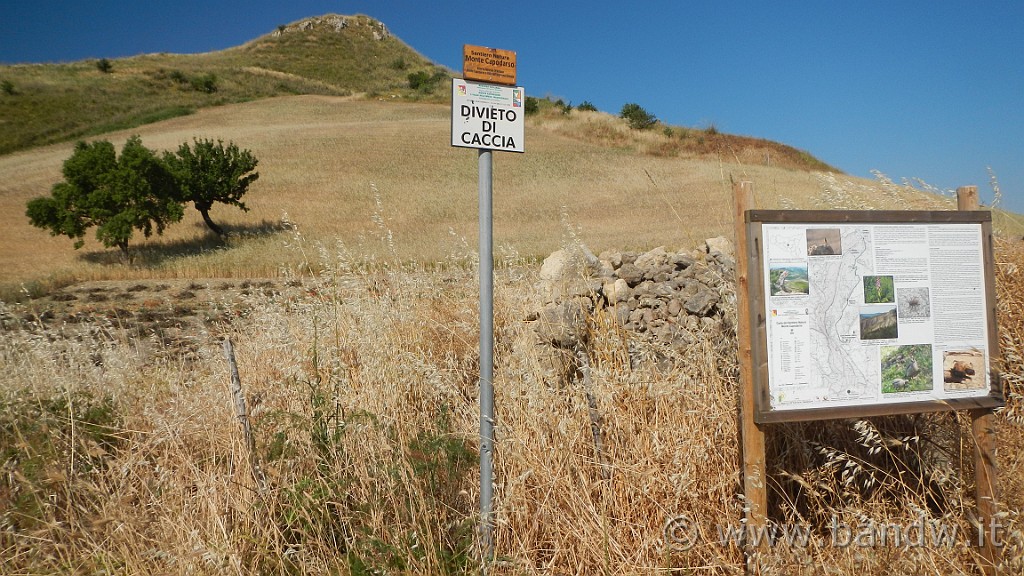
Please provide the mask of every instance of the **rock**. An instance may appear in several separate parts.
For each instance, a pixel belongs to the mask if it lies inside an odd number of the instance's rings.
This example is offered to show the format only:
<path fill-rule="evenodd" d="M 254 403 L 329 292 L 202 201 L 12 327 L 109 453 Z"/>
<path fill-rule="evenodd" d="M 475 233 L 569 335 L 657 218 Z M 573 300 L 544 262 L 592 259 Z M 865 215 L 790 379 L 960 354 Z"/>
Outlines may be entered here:
<path fill-rule="evenodd" d="M 608 302 L 612 304 L 620 303 L 628 301 L 633 296 L 633 291 L 624 279 L 619 278 L 609 282 L 605 282 L 603 289 L 604 295 Z"/>
<path fill-rule="evenodd" d="M 659 282 L 664 282 L 675 272 L 674 268 L 666 264 L 647 267 L 642 269 L 644 273 L 644 279 L 647 280 Z M 658 280 L 660 276 L 662 279 Z"/>
<path fill-rule="evenodd" d="M 637 257 L 633 264 L 639 268 L 654 268 L 662 266 L 668 263 L 669 256 L 663 245 L 654 249 Z"/>
<path fill-rule="evenodd" d="M 545 342 L 560 348 L 571 348 L 585 341 L 587 332 L 586 320 L 584 306 L 578 298 L 555 304 L 548 304 L 541 311 L 536 328 L 538 336 Z"/>
<path fill-rule="evenodd" d="M 619 278 L 625 280 L 630 287 L 635 287 L 643 281 L 643 271 L 632 263 L 624 262 L 618 269 L 616 272 Z"/>
<path fill-rule="evenodd" d="M 716 317 L 705 316 L 700 318 L 700 324 L 701 328 L 705 330 L 716 331 L 720 329 L 722 323 L 720 319 Z"/>
<path fill-rule="evenodd" d="M 696 263 L 696 259 L 690 255 L 681 253 L 671 255 L 668 263 L 674 267 L 677 271 L 686 269 Z"/>
<path fill-rule="evenodd" d="M 719 299 L 717 294 L 708 289 L 701 290 L 685 302 L 684 307 L 689 314 L 697 316 L 705 316 L 718 301 Z"/>
<path fill-rule="evenodd" d="M 631 310 L 628 306 L 620 305 L 614 307 L 614 311 L 616 320 L 619 325 L 623 326 L 628 323 L 630 318 Z"/>
<path fill-rule="evenodd" d="M 600 261 L 584 245 L 580 245 L 574 250 L 558 250 L 545 259 L 540 270 L 541 291 L 546 302 L 556 302 L 562 299 L 588 293 L 594 289 L 590 283 L 592 278 L 601 268 Z"/>
<path fill-rule="evenodd" d="M 674 298 L 669 301 L 667 310 L 670 315 L 674 317 L 679 315 L 679 314 L 683 309 L 683 304 L 678 298 Z"/>
<path fill-rule="evenodd" d="M 619 268 L 623 262 L 621 252 L 612 250 L 606 250 L 599 255 L 599 259 L 603 262 L 606 262 L 614 270 Z"/>
<path fill-rule="evenodd" d="M 674 323 L 665 323 L 651 330 L 658 339 L 674 347 L 691 344 L 696 341 L 696 337 L 690 332 L 684 328 Z"/>
<path fill-rule="evenodd" d="M 717 254 L 733 255 L 734 253 L 732 242 L 723 236 L 705 239 L 707 254 L 713 257 Z"/>

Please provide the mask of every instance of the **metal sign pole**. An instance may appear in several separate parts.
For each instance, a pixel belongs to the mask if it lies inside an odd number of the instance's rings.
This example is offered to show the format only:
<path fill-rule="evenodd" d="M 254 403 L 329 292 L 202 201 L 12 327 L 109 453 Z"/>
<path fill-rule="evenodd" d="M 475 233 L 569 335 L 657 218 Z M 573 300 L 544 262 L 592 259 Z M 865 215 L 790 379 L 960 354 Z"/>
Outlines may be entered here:
<path fill-rule="evenodd" d="M 484 572 L 493 557 L 493 532 L 494 528 L 493 513 L 493 466 L 494 422 L 493 359 L 493 252 L 492 227 L 492 151 L 481 149 L 478 157 L 479 177 L 479 225 L 480 325 L 480 468 L 481 548 Z"/>

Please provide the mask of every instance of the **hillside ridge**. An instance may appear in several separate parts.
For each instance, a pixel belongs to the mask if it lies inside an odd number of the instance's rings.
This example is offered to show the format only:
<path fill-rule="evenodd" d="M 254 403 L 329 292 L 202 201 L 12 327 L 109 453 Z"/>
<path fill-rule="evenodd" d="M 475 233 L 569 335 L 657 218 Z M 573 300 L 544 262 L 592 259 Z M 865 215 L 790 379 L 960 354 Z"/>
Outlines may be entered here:
<path fill-rule="evenodd" d="M 110 60 L 86 60 L 62 64 L 0 65 L 0 80 L 6 88 L 0 96 L 0 155 L 48 144 L 83 139 L 193 113 L 199 109 L 280 96 L 303 94 L 384 99 L 397 102 L 448 102 L 447 79 L 456 73 L 429 60 L 392 34 L 385 23 L 367 15 L 326 14 L 299 19 L 235 47 L 198 54 L 154 53 Z M 695 129 L 658 124 L 644 135 L 616 129 L 609 130 L 606 122 L 595 131 L 587 130 L 597 125 L 562 131 L 572 138 L 602 145 L 628 145 L 645 154 L 660 156 L 731 156 L 740 161 L 754 161 L 802 170 L 840 171 L 801 150 L 770 140 L 721 133 L 713 128 Z M 565 115 L 570 108 L 560 101 L 530 98 L 540 103 L 541 116 Z"/>
<path fill-rule="evenodd" d="M 448 91 L 437 85 L 409 89 L 409 74 L 422 73 L 430 77 L 449 74 L 390 33 L 384 24 L 368 16 L 327 15 L 301 19 L 237 46 L 222 50 L 196 54 L 153 53 L 114 59 L 91 59 L 59 64 L 20 64 L 0 66 L 0 155 L 49 144 L 83 139 L 193 113 L 200 109 L 281 96 L 301 94 L 374 97 L 384 94 L 405 101 L 443 101 Z"/>

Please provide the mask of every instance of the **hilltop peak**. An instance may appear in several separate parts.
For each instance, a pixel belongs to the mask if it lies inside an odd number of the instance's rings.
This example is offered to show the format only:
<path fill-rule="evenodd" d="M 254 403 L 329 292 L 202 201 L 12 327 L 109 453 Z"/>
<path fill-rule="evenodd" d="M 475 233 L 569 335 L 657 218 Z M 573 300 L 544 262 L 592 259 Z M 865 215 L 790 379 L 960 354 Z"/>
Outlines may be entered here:
<path fill-rule="evenodd" d="M 307 32 L 317 30 L 325 30 L 340 33 L 350 28 L 368 27 L 375 40 L 383 40 L 392 36 L 384 23 L 364 15 L 349 16 L 333 14 L 309 17 L 287 25 L 280 25 L 276 31 L 272 32 L 270 37 L 278 37 L 286 34 L 298 32 Z"/>

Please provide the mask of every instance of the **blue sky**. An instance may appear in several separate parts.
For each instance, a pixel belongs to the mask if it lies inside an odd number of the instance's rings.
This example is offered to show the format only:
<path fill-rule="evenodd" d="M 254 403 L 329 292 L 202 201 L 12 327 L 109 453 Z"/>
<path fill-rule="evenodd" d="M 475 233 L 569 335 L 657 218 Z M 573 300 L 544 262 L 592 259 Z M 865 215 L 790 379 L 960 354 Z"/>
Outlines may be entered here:
<path fill-rule="evenodd" d="M 603 111 L 617 113 L 626 102 L 636 102 L 667 123 L 692 127 L 716 126 L 721 131 L 776 140 L 800 148 L 853 175 L 869 177 L 875 169 L 895 180 L 918 178 L 946 190 L 965 184 L 978 184 L 983 203 L 993 200 L 987 167 L 993 169 L 1003 193 L 1003 206 L 1024 213 L 1024 2 L 1016 0 L 960 2 L 934 1 L 648 2 L 564 2 L 410 1 L 222 0 L 163 2 L 96 0 L 90 2 L 41 0 L 33 2 L 4 2 L 0 9 L 0 63 L 68 61 L 156 52 L 194 53 L 229 48 L 305 17 L 330 13 L 368 15 L 383 21 L 393 33 L 429 59 L 460 72 L 463 43 L 517 51 L 519 82 L 531 95 L 560 97 L 575 104 L 587 99 Z"/>

